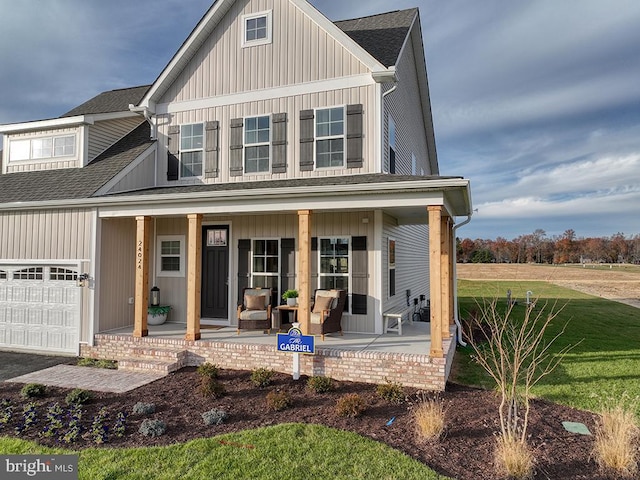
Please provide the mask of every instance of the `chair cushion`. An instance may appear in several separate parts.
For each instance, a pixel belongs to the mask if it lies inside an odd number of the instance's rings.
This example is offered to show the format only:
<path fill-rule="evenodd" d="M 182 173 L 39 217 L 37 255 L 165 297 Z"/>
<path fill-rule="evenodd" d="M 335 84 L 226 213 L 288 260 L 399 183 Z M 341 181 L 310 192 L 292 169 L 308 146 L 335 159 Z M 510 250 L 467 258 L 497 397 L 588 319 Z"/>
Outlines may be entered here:
<path fill-rule="evenodd" d="M 317 290 L 316 293 L 316 299 L 319 297 L 328 297 L 333 298 L 333 302 L 332 303 L 330 309 L 335 309 L 337 306 L 339 301 L 340 293 L 338 290 Z"/>
<path fill-rule="evenodd" d="M 315 324 L 321 324 L 322 322 L 321 315 L 322 317 L 321 313 L 313 313 L 313 311 L 310 315 L 310 323 Z"/>
<path fill-rule="evenodd" d="M 254 321 L 259 320 L 266 320 L 268 319 L 266 310 L 262 309 L 263 310 L 245 310 L 240 313 L 240 320 L 252 320 Z"/>
<path fill-rule="evenodd" d="M 332 305 L 334 300 L 334 298 L 330 296 L 325 296 L 317 295 L 315 301 L 312 313 L 320 313 L 324 310 L 328 310 L 332 309 Z"/>
<path fill-rule="evenodd" d="M 245 295 L 245 303 L 247 310 L 265 310 L 265 295 Z"/>

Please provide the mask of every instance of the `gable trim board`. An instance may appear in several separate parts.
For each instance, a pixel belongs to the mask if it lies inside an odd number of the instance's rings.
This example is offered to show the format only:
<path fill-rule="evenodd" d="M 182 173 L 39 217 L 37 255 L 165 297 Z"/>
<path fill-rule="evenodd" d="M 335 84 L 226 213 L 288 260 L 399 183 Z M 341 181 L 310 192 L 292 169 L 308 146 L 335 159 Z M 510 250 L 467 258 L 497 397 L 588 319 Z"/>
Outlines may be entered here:
<path fill-rule="evenodd" d="M 200 109 L 229 106 L 245 103 L 267 100 L 279 99 L 287 97 L 325 92 L 329 90 L 336 90 L 374 85 L 377 83 L 371 75 L 364 74 L 327 80 L 316 81 L 278 87 L 269 88 L 246 92 L 205 98 L 201 99 L 158 104 L 155 113 L 159 115 L 171 114 Z"/>

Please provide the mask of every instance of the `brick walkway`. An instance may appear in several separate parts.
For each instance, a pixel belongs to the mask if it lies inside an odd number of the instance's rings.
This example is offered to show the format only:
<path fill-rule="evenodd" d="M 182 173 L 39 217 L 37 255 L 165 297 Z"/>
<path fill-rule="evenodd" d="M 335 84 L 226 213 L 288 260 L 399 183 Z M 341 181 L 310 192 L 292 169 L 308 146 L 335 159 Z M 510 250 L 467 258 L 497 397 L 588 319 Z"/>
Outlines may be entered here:
<path fill-rule="evenodd" d="M 7 382 L 26 383 L 37 383 L 64 388 L 79 388 L 94 391 L 122 393 L 139 387 L 163 377 L 165 375 L 115 370 L 65 365 L 58 365 L 6 380 Z"/>

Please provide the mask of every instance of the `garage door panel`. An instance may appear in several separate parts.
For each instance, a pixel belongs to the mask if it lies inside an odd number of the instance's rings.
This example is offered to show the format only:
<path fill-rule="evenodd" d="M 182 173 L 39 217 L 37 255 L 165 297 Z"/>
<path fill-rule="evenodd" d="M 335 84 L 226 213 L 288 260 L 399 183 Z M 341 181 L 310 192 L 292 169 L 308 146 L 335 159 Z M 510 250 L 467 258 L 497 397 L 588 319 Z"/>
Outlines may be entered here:
<path fill-rule="evenodd" d="M 77 353 L 79 341 L 80 319 L 80 311 L 83 289 L 76 284 L 77 264 L 65 266 L 63 272 L 59 266 L 30 266 L 16 265 L 0 266 L 0 270 L 8 273 L 0 281 L 0 347 L 10 347 L 45 352 Z"/>

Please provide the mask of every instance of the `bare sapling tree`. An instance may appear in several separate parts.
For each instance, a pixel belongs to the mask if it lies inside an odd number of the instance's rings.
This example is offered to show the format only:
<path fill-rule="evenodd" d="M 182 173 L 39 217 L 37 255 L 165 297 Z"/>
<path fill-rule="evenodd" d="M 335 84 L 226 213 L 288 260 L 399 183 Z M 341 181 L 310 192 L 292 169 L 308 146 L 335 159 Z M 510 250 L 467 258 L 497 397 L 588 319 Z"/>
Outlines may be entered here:
<path fill-rule="evenodd" d="M 479 305 L 480 314 L 471 319 L 467 334 L 470 344 L 474 351 L 473 359 L 487 372 L 496 383 L 500 397 L 499 414 L 502 438 L 508 440 L 525 444 L 529 418 L 531 391 L 532 387 L 555 369 L 572 346 L 565 346 L 555 353 L 551 351 L 552 344 L 566 331 L 564 327 L 554 336 L 548 338 L 547 331 L 552 322 L 563 309 L 554 304 L 549 310 L 547 303 L 541 306 L 535 302 L 524 306 L 524 312 L 514 312 L 514 303 L 509 302 L 503 315 L 499 310 L 497 298 Z"/>

